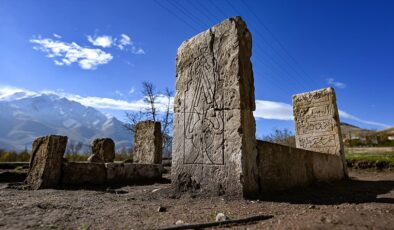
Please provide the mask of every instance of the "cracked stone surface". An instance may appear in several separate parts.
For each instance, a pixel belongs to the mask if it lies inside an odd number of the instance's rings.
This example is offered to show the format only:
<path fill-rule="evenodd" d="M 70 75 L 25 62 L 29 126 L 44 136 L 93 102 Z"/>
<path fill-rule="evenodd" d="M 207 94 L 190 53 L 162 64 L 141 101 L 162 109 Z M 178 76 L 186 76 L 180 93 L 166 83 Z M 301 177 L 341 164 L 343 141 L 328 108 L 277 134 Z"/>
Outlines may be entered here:
<path fill-rule="evenodd" d="M 62 159 L 66 148 L 67 142 L 67 137 L 65 136 L 50 135 L 50 136 L 39 137 L 33 142 L 31 159 L 30 160 L 30 168 L 26 179 L 26 183 L 33 189 L 37 189 L 52 188 L 57 186 L 59 182 L 61 174 Z"/>
<path fill-rule="evenodd" d="M 257 155 L 255 133 L 255 121 L 253 115 L 255 109 L 254 82 L 251 61 L 252 36 L 245 23 L 240 17 L 230 18 L 184 42 L 178 49 L 176 64 L 176 94 L 174 104 L 173 159 L 172 177 L 173 183 L 179 191 L 197 190 L 207 194 L 214 194 L 234 196 L 252 196 L 258 192 L 258 180 L 256 162 Z"/>

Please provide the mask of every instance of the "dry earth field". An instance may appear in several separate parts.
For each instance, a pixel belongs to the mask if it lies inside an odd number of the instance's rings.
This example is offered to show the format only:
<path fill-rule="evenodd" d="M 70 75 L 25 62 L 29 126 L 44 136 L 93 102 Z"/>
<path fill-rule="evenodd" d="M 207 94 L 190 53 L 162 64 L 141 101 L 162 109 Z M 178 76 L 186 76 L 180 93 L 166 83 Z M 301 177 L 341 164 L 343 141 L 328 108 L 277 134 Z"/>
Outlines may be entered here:
<path fill-rule="evenodd" d="M 353 180 L 330 184 L 319 184 L 306 188 L 302 188 L 266 197 L 260 200 L 230 200 L 223 197 L 197 197 L 192 194 L 186 194 L 178 198 L 173 194 L 167 181 L 151 185 L 139 185 L 114 188 L 76 189 L 65 188 L 56 190 L 52 189 L 33 191 L 15 189 L 6 184 L 0 184 L 0 229 L 57 229 L 153 229 L 175 225 L 176 221 L 181 220 L 187 223 L 204 223 L 214 221 L 218 212 L 224 213 L 231 219 L 243 218 L 260 215 L 273 216 L 269 219 L 243 225 L 229 226 L 235 229 L 394 229 L 394 172 L 350 171 Z M 165 211 L 159 212 L 158 207 L 164 207 Z"/>

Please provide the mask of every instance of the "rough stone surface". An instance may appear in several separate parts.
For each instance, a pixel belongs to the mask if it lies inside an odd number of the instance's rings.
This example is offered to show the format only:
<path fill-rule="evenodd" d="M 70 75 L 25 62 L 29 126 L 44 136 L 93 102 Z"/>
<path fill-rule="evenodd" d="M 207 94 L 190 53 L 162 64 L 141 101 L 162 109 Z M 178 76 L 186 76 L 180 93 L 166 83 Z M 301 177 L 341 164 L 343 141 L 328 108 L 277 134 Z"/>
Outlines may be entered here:
<path fill-rule="evenodd" d="M 174 104 L 174 115 L 172 177 L 172 183 L 178 191 L 197 190 L 207 194 L 251 197 L 256 195 L 258 191 L 258 181 L 256 159 L 257 155 L 255 133 L 255 121 L 253 115 L 255 109 L 254 86 L 252 67 L 250 62 L 252 42 L 252 37 L 244 21 L 239 17 L 235 17 L 226 20 L 206 31 L 182 43 L 178 50 L 176 64 L 177 73 L 176 82 L 176 94 Z"/>
<path fill-rule="evenodd" d="M 62 177 L 61 181 L 62 185 L 102 185 L 106 184 L 106 168 L 104 163 L 100 163 L 78 162 L 63 162 L 62 169 Z"/>
<path fill-rule="evenodd" d="M 284 190 L 296 187 L 302 187 L 314 182 L 328 182 L 343 179 L 343 168 L 341 157 L 336 155 L 324 153 L 314 152 L 302 149 L 293 148 L 288 146 L 262 141 L 258 141 L 258 152 L 259 156 L 258 160 L 260 191 L 262 194 L 272 192 Z"/>
<path fill-rule="evenodd" d="M 97 155 L 103 162 L 113 162 L 115 157 L 115 144 L 113 140 L 109 138 L 97 138 L 99 139 L 95 139 L 92 144 L 92 153 L 93 155 Z"/>
<path fill-rule="evenodd" d="M 140 182 L 145 183 L 160 179 L 162 175 L 162 166 L 158 164 L 145 164 L 123 163 L 106 163 L 105 165 L 107 172 L 107 184 L 127 184 Z"/>
<path fill-rule="evenodd" d="M 57 186 L 59 182 L 61 174 L 61 170 L 62 158 L 66 148 L 67 144 L 67 137 L 65 136 L 49 135 L 51 136 L 47 136 L 38 138 L 33 142 L 31 158 L 30 159 L 30 166 L 26 180 L 26 183 L 33 189 L 37 189 L 52 188 Z"/>
<path fill-rule="evenodd" d="M 95 154 L 94 154 L 90 156 L 89 157 L 87 160 L 88 162 L 95 163 L 104 163 L 104 161 L 99 155 Z"/>
<path fill-rule="evenodd" d="M 345 159 L 344 147 L 342 137 L 338 110 L 336 102 L 336 96 L 334 88 L 327 88 L 310 92 L 299 94 L 293 96 L 293 108 L 295 121 L 296 137 L 296 144 L 297 148 L 337 155 L 342 159 L 343 165 L 343 172 L 347 177 L 347 171 Z"/>
<path fill-rule="evenodd" d="M 162 143 L 161 124 L 160 122 L 148 121 L 142 121 L 137 124 L 135 128 L 134 137 L 134 142 L 133 161 L 134 163 L 149 164 L 161 164 L 162 158 Z"/>

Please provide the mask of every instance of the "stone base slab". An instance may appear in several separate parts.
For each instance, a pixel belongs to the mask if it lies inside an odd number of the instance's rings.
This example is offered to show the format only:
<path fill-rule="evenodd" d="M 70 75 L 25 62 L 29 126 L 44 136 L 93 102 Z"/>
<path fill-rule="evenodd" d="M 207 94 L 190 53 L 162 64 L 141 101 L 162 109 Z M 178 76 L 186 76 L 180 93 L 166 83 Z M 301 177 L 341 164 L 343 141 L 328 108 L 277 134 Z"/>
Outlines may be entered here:
<path fill-rule="evenodd" d="M 157 164 L 144 164 L 122 163 L 102 163 L 80 162 L 63 162 L 62 169 L 62 176 L 61 185 L 100 185 L 123 184 L 128 184 L 148 182 L 161 179 L 162 175 L 162 166 Z"/>
<path fill-rule="evenodd" d="M 61 185 L 102 185 L 106 184 L 106 172 L 105 163 L 76 162 L 63 162 L 62 169 L 62 176 Z"/>
<path fill-rule="evenodd" d="M 345 177 L 341 156 L 316 152 L 285 146 L 278 144 L 262 141 L 258 141 L 258 163 L 260 187 L 260 193 L 265 193 L 289 189 L 291 188 L 305 186 L 314 182 L 326 182 L 344 179 Z"/>

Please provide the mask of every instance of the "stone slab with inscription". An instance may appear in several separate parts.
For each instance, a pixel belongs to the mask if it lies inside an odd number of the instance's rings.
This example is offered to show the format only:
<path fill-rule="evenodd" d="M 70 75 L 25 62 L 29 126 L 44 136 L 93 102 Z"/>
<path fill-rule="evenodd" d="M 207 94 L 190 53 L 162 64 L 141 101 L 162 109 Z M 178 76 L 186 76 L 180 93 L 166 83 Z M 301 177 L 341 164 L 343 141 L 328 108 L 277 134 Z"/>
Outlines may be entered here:
<path fill-rule="evenodd" d="M 335 90 L 332 88 L 327 88 L 300 94 L 298 94 L 293 96 L 293 106 L 296 134 L 296 144 L 297 148 L 336 155 L 340 156 L 343 162 L 343 170 L 347 176 L 347 172 L 344 155 L 344 149 L 340 125 L 339 115 L 337 106 Z"/>
<path fill-rule="evenodd" d="M 244 21 L 239 17 L 234 17 L 226 20 L 204 32 L 182 43 L 178 50 L 176 64 L 176 94 L 174 104 L 174 123 L 172 157 L 172 182 L 178 191 L 197 190 L 207 194 L 251 197 L 258 194 L 258 174 L 256 160 L 257 156 L 255 132 L 255 121 L 253 115 L 255 109 L 254 82 L 251 61 L 252 37 Z"/>
<path fill-rule="evenodd" d="M 162 142 L 161 123 L 153 121 L 142 121 L 135 125 L 134 139 L 133 163 L 148 164 L 162 164 Z"/>

